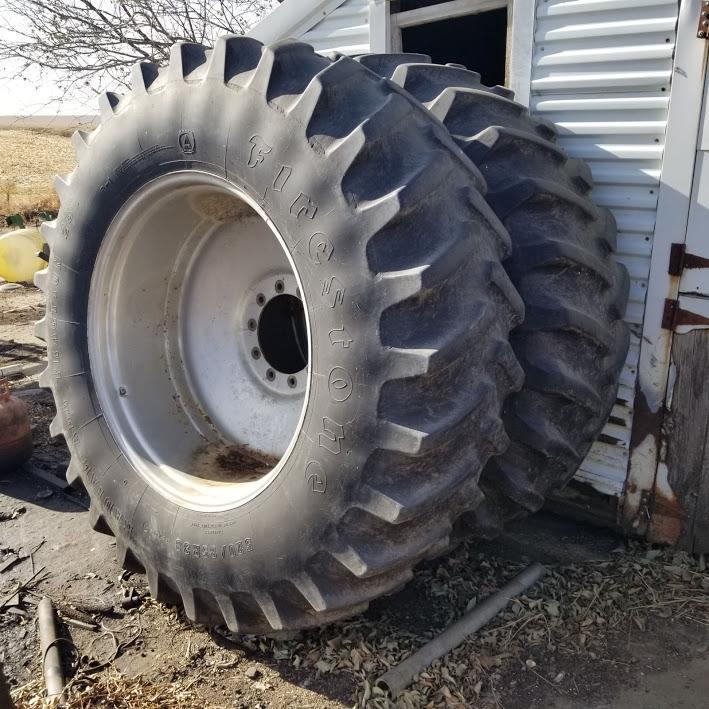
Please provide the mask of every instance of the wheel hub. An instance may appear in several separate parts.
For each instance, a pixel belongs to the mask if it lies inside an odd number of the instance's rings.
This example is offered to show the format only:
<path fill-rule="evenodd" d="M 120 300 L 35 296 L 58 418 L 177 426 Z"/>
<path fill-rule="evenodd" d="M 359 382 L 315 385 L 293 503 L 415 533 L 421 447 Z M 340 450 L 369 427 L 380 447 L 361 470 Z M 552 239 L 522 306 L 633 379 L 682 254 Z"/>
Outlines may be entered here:
<path fill-rule="evenodd" d="M 244 310 L 245 326 L 241 331 L 245 352 L 255 375 L 270 391 L 283 396 L 301 395 L 305 391 L 306 381 L 305 371 L 307 366 L 307 336 L 304 313 L 298 284 L 292 272 L 282 272 L 269 275 L 260 279 L 251 287 L 249 292 L 256 295 L 247 300 Z"/>

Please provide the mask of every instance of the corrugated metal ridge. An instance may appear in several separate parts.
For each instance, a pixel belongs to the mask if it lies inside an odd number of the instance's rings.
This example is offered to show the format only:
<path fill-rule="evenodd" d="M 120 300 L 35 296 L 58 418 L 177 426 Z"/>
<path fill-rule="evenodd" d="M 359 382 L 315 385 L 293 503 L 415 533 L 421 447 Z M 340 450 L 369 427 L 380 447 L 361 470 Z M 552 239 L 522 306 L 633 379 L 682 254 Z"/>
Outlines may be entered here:
<path fill-rule="evenodd" d="M 668 0 L 587 0 L 583 3 L 578 0 L 564 0 L 554 3 L 541 3 L 537 12 L 537 17 L 541 19 L 552 16 L 560 16 L 592 12 L 604 12 L 617 9 L 644 8 L 668 4 Z"/>
<path fill-rule="evenodd" d="M 672 56 L 673 46 L 663 41 L 651 44 L 627 46 L 568 50 L 561 50 L 554 53 L 548 53 L 538 57 L 536 62 L 538 67 L 572 64 L 598 63 L 608 61 L 620 62 L 625 61 L 635 61 L 639 59 L 665 59 Z"/>
<path fill-rule="evenodd" d="M 643 87 L 652 88 L 662 84 L 669 83 L 671 78 L 671 67 L 660 71 L 643 70 L 629 71 L 585 72 L 576 70 L 547 76 L 538 76 L 532 80 L 532 90 L 541 92 L 553 89 L 589 91 L 599 86 L 611 87 L 617 90 L 624 88 L 630 89 Z"/>
<path fill-rule="evenodd" d="M 348 0 L 345 3 L 330 13 L 301 37 L 303 41 L 310 43 L 318 52 L 324 53 L 335 51 L 345 54 L 356 54 L 370 52 L 369 0 Z"/>
<path fill-rule="evenodd" d="M 598 203 L 611 209 L 618 225 L 618 258 L 626 265 L 631 277 L 630 299 L 626 316 L 632 331 L 631 349 L 620 379 L 618 399 L 610 421 L 576 476 L 607 494 L 621 495 L 626 475 L 639 344 L 656 216 L 658 189 L 663 156 L 678 7 L 678 3 L 665 0 L 538 0 L 532 64 L 530 110 L 557 124 L 560 133 L 559 142 L 572 156 L 588 160 L 596 185 L 593 195 Z"/>
<path fill-rule="evenodd" d="M 333 29 L 326 27 L 324 22 L 318 25 L 304 35 L 310 42 L 317 42 L 328 39 L 337 40 L 341 38 L 366 34 L 369 31 L 366 23 L 359 25 L 335 28 Z"/>
<path fill-rule="evenodd" d="M 546 111 L 582 111 L 595 110 L 604 112 L 610 110 L 627 110 L 660 109 L 666 113 L 669 105 L 669 94 L 661 93 L 654 95 L 611 95 L 606 93 L 579 97 L 545 98 L 537 96 L 532 99 L 532 108 L 533 112 Z"/>
<path fill-rule="evenodd" d="M 637 34 L 645 34 L 663 32 L 673 32 L 676 25 L 676 14 L 667 16 L 652 18 L 643 17 L 641 23 L 634 19 L 591 22 L 547 27 L 545 23 L 541 23 L 535 34 L 537 41 L 546 42 L 569 39 L 587 39 L 591 37 L 607 37 L 613 35 L 631 36 Z"/>

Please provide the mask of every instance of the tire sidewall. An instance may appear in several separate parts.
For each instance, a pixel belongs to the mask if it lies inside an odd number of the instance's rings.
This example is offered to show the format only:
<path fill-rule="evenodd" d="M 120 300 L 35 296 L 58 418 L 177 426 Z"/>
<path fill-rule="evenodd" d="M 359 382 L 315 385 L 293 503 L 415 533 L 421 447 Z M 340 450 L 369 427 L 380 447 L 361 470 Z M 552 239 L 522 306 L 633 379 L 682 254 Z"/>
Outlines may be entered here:
<path fill-rule="evenodd" d="M 155 93 L 136 97 L 102 125 L 75 173 L 58 219 L 58 242 L 52 249 L 48 306 L 50 367 L 66 438 L 90 495 L 114 534 L 124 539 L 143 565 L 203 588 L 233 590 L 287 577 L 319 550 L 346 508 L 375 437 L 378 311 L 372 300 L 373 285 L 363 240 L 368 231 L 366 220 L 346 202 L 339 188 L 347 166 L 343 161 L 329 158 L 315 139 L 307 137 L 305 127 L 252 92 L 209 82 L 194 87 L 178 81 Z M 92 380 L 86 326 L 92 271 L 102 240 L 117 212 L 139 188 L 163 174 L 194 169 L 221 177 L 256 200 L 275 225 L 287 245 L 303 287 L 311 334 L 311 382 L 303 425 L 289 457 L 275 480 L 258 497 L 230 511 L 204 513 L 182 507 L 158 495 L 126 460 L 116 444 L 101 411 Z"/>

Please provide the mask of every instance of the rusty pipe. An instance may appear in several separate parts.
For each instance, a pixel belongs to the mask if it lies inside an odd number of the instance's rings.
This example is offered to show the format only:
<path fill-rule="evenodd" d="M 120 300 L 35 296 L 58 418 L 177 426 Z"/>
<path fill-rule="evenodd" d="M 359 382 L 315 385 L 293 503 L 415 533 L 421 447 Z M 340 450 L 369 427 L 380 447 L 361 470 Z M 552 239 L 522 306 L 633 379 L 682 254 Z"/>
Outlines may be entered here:
<path fill-rule="evenodd" d="M 47 699 L 59 698 L 59 703 L 62 704 L 61 696 L 64 688 L 64 675 L 62 666 L 61 657 L 57 643 L 58 639 L 55 614 L 51 599 L 45 596 L 40 602 L 38 608 L 38 620 L 43 673 L 45 683 L 47 691 Z"/>

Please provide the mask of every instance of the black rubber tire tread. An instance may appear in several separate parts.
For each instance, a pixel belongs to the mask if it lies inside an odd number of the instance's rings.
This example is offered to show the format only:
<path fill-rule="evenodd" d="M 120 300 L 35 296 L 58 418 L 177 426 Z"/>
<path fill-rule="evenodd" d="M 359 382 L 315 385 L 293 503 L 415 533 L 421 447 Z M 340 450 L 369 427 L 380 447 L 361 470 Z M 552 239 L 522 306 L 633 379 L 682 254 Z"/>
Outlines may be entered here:
<path fill-rule="evenodd" d="M 523 304 L 500 262 L 510 254 L 509 236 L 480 195 L 485 181 L 436 119 L 396 86 L 375 76 L 349 57 L 330 62 L 302 43 L 284 42 L 269 46 L 241 37 L 224 37 L 213 50 L 194 44 L 176 44 L 166 69 L 145 62 L 134 69 L 132 92 L 124 97 L 109 93 L 101 97 L 101 125 L 90 134 L 74 134 L 79 164 L 73 173 L 56 181 L 62 205 L 57 221 L 45 224 L 42 231 L 52 250 L 48 268 L 37 274 L 36 284 L 47 292 L 49 314 L 35 329 L 47 341 L 49 366 L 40 383 L 52 389 L 59 410 L 50 431 L 66 437 L 72 456 L 67 479 L 85 486 L 91 498 L 90 520 L 95 529 L 116 535 L 118 560 L 129 569 L 146 569 L 152 594 L 160 600 L 182 603 L 190 619 L 205 623 L 225 622 L 234 632 L 251 633 L 316 626 L 361 611 L 371 599 L 397 588 L 410 578 L 414 564 L 447 548 L 454 525 L 479 499 L 478 480 L 486 461 L 509 445 L 500 416 L 504 399 L 522 385 L 522 371 L 509 344 L 509 331 L 522 321 Z M 81 324 L 81 313 L 63 314 L 63 299 L 80 270 L 71 260 L 77 246 L 75 205 L 90 205 L 92 195 L 81 189 L 101 153 L 120 144 L 119 138 L 162 118 L 162 110 L 144 108 L 150 99 L 186 113 L 192 99 L 201 96 L 211 116 L 228 115 L 232 100 L 246 92 L 276 122 L 294 118 L 283 141 L 298 141 L 298 125 L 311 144 L 304 144 L 329 173 L 328 186 L 351 211 L 339 220 L 356 224 L 347 237 L 368 267 L 359 302 L 362 338 L 369 338 L 361 407 L 373 416 L 359 442 L 364 465 L 342 471 L 353 476 L 337 483 L 335 501 L 313 546 L 293 553 L 293 559 L 266 559 L 269 574 L 288 565 L 289 572 L 274 578 L 215 570 L 203 560 L 155 551 L 157 543 L 133 531 L 141 524 L 157 537 L 148 513 L 149 488 L 137 488 L 135 511 L 124 513 L 108 497 L 113 482 L 100 479 L 86 452 L 95 444 L 102 415 L 75 411 L 76 388 L 90 375 L 65 371 L 76 361 L 76 328 L 67 336 L 66 323 Z M 153 493 L 152 515 L 163 516 L 161 498 Z M 132 162 L 124 160 L 120 169 L 130 170 Z M 64 337 L 71 346 L 60 352 Z"/>
<path fill-rule="evenodd" d="M 540 508 L 550 492 L 565 485 L 575 473 L 609 417 L 616 398 L 618 383 L 629 345 L 629 331 L 623 320 L 629 292 L 629 276 L 624 266 L 615 260 L 616 224 L 609 210 L 595 206 L 590 197 L 592 182 L 590 170 L 584 162 L 571 158 L 555 143 L 557 132 L 551 123 L 532 117 L 507 88 L 483 86 L 479 75 L 459 65 L 436 65 L 424 54 L 361 55 L 358 60 L 374 72 L 402 86 L 438 117 L 471 160 L 480 168 L 488 184 L 487 200 L 512 236 L 513 254 L 504 264 L 525 303 L 525 322 L 512 335 L 511 344 L 525 371 L 525 386 L 507 400 L 503 420 L 512 445 L 486 465 L 481 482 L 486 500 L 464 520 L 479 536 L 494 537 L 509 520 Z"/>

